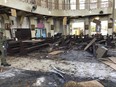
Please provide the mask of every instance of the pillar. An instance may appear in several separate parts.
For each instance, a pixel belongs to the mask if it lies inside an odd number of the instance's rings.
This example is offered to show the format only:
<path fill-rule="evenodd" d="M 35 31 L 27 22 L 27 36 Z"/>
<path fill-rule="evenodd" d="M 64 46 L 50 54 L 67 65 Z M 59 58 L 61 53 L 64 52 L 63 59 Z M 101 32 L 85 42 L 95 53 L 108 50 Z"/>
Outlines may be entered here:
<path fill-rule="evenodd" d="M 60 26 L 59 33 L 62 33 L 63 35 L 63 22 L 64 21 L 60 20 Z"/>
<path fill-rule="evenodd" d="M 61 24 L 59 19 L 56 19 L 55 22 L 54 26 L 55 24 L 55 31 L 56 33 L 60 33 L 60 25 L 61 27 L 60 23 Z"/>
<path fill-rule="evenodd" d="M 113 31 L 113 21 L 112 16 L 111 14 L 108 18 L 108 35 L 112 35 Z"/>
<path fill-rule="evenodd" d="M 50 26 L 51 32 L 50 30 L 51 36 L 54 36 L 54 31 L 55 27 L 54 26 L 54 22 L 53 18 L 50 18 Z"/>
<path fill-rule="evenodd" d="M 85 18 L 85 24 L 84 22 L 85 26 L 84 35 L 85 35 L 89 34 L 90 30 L 89 32 L 90 27 L 90 23 L 89 18 Z"/>
<path fill-rule="evenodd" d="M 67 17 L 64 17 L 63 20 L 63 35 L 67 35 Z"/>
<path fill-rule="evenodd" d="M 67 35 L 70 35 L 70 24 L 68 24 L 67 27 Z"/>
<path fill-rule="evenodd" d="M 113 1 L 113 5 L 112 9 L 113 7 L 112 11 L 112 15 L 113 21 L 112 20 L 113 24 L 113 32 L 114 30 L 115 18 L 115 5 L 116 1 L 114 0 Z"/>

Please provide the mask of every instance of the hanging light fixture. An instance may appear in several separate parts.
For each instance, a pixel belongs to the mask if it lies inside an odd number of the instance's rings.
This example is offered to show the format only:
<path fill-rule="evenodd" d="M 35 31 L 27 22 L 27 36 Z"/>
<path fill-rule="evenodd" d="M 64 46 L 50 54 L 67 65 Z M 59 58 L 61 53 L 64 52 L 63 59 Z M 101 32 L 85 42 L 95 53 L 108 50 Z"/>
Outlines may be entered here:
<path fill-rule="evenodd" d="M 36 4 L 32 6 L 31 11 L 32 12 L 36 10 L 37 9 L 37 5 Z"/>

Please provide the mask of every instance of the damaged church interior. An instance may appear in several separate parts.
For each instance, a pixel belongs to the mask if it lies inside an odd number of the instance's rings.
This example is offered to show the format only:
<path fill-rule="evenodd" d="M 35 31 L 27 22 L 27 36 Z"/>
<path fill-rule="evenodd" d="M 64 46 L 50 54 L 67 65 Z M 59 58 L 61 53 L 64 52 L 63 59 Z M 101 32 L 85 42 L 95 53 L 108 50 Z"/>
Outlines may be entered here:
<path fill-rule="evenodd" d="M 0 0 L 0 87 L 116 87 L 116 0 Z"/>

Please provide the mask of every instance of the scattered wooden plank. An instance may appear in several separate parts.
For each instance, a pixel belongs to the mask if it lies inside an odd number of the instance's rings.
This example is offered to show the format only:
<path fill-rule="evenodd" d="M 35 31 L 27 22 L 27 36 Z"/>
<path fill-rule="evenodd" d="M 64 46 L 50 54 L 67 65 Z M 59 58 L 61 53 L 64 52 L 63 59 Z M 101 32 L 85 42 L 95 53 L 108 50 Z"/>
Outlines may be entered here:
<path fill-rule="evenodd" d="M 94 38 L 84 49 L 85 52 L 96 40 L 96 38 Z"/>
<path fill-rule="evenodd" d="M 102 61 L 103 63 L 109 66 L 113 69 L 116 70 L 116 64 L 111 61 Z"/>
<path fill-rule="evenodd" d="M 80 85 L 78 86 L 85 87 L 105 87 L 103 85 L 96 80 L 92 80 L 94 81 L 89 81 L 77 83 Z"/>
<path fill-rule="evenodd" d="M 116 57 L 109 57 L 109 58 L 112 62 L 116 64 Z"/>
<path fill-rule="evenodd" d="M 96 42 L 100 44 L 101 43 L 105 43 L 107 41 L 105 40 L 99 40 L 101 41 Z"/>
<path fill-rule="evenodd" d="M 103 85 L 96 80 L 92 80 L 94 81 L 90 81 L 80 82 L 70 81 L 66 83 L 64 87 L 105 87 Z"/>
<path fill-rule="evenodd" d="M 37 40 L 25 40 L 21 42 L 43 42 L 45 40 L 39 40 L 41 39 Z"/>
<path fill-rule="evenodd" d="M 54 51 L 48 54 L 52 55 L 55 55 L 65 52 L 63 51 Z"/>
<path fill-rule="evenodd" d="M 98 58 L 99 61 L 109 61 L 111 59 L 105 58 Z"/>

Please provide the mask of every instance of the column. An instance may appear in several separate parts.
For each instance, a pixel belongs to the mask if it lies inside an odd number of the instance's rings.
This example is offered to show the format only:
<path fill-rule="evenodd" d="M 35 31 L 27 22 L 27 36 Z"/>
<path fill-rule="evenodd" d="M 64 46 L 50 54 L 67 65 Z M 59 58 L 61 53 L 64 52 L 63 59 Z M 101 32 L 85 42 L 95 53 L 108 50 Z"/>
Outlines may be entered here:
<path fill-rule="evenodd" d="M 48 19 L 48 22 L 50 26 L 50 30 L 51 36 L 54 36 L 54 22 L 53 18 L 49 18 L 51 19 Z"/>
<path fill-rule="evenodd" d="M 57 18 L 55 21 L 55 25 L 54 23 L 55 27 L 55 33 L 59 33 L 60 29 L 60 22 Z"/>
<path fill-rule="evenodd" d="M 64 17 L 63 20 L 63 35 L 66 35 L 67 33 L 67 17 Z"/>
<path fill-rule="evenodd" d="M 90 23 L 89 18 L 85 18 L 85 24 L 84 22 L 85 26 L 84 35 L 85 35 L 89 34 L 90 30 L 89 32 L 90 27 Z"/>
<path fill-rule="evenodd" d="M 51 37 L 51 26 L 50 22 L 49 22 L 45 20 L 44 21 L 45 27 L 46 29 L 47 37 Z"/>
<path fill-rule="evenodd" d="M 113 31 L 113 21 L 112 16 L 111 14 L 108 18 L 108 35 L 112 35 Z"/>
<path fill-rule="evenodd" d="M 112 13 L 113 23 L 113 32 L 114 30 L 115 18 L 115 9 L 116 11 L 115 6 L 116 1 L 114 0 L 113 1 Z"/>
<path fill-rule="evenodd" d="M 63 22 L 64 21 L 60 20 L 60 26 L 59 33 L 62 33 L 63 35 Z"/>
<path fill-rule="evenodd" d="M 68 24 L 67 27 L 67 35 L 70 35 L 70 24 Z"/>

